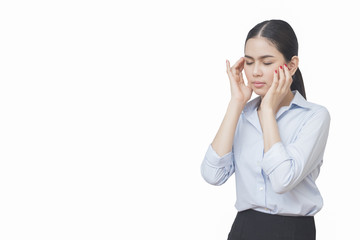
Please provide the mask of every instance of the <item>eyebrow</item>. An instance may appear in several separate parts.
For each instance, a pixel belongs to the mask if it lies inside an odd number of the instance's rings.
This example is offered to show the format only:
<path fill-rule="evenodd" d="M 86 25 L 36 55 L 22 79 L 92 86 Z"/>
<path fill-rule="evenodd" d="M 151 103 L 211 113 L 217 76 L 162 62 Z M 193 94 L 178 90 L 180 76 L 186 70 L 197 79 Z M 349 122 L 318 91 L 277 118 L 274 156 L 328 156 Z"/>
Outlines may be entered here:
<path fill-rule="evenodd" d="M 269 58 L 270 57 L 275 57 L 271 55 L 262 55 L 264 56 L 260 56 L 259 59 Z M 255 59 L 253 57 L 246 55 L 244 57 L 252 59 Z"/>

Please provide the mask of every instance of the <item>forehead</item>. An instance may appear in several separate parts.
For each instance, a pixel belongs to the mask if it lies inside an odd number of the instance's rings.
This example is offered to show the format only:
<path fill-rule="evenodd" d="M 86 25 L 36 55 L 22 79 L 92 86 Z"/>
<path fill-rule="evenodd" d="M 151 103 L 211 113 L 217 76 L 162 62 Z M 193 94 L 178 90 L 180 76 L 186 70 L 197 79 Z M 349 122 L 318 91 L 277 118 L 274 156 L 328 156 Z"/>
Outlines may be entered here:
<path fill-rule="evenodd" d="M 268 55 L 272 55 L 275 57 L 281 57 L 282 55 L 270 41 L 265 38 L 261 37 L 255 37 L 257 38 L 252 38 L 247 41 L 245 47 L 245 55 L 251 56 L 255 58 L 259 56 Z"/>

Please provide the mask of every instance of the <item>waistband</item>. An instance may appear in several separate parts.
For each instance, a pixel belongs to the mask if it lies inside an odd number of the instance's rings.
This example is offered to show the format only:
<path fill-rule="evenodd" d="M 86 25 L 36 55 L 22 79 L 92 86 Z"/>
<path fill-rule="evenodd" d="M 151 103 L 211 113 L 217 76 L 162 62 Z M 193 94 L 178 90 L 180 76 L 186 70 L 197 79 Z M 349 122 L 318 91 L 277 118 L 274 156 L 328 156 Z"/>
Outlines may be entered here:
<path fill-rule="evenodd" d="M 288 216 L 275 214 L 271 214 L 258 211 L 257 211 L 253 209 L 249 209 L 237 213 L 239 214 L 237 215 L 250 216 L 263 218 L 274 219 L 282 219 L 291 220 L 298 219 L 307 220 L 305 219 L 313 220 L 314 218 L 314 216 Z"/>

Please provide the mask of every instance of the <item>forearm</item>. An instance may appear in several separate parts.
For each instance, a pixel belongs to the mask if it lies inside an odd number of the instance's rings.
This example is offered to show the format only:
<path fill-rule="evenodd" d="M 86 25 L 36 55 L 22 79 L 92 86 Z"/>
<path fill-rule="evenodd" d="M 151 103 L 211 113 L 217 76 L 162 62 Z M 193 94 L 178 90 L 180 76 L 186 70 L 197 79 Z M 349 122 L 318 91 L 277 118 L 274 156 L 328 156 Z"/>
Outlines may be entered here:
<path fill-rule="evenodd" d="M 263 133 L 264 147 L 264 152 L 266 152 L 276 143 L 281 141 L 281 140 L 277 123 L 274 111 L 265 109 L 262 109 L 260 113 L 259 112 L 259 117 Z"/>
<path fill-rule="evenodd" d="M 268 151 L 264 155 L 262 163 L 262 169 L 269 177 L 274 191 L 278 193 L 283 193 L 292 189 L 296 186 L 307 176 L 311 173 L 315 173 L 312 177 L 317 176 L 318 172 L 314 172 L 315 168 L 318 171 L 322 163 L 324 153 L 329 131 L 330 121 L 330 116 L 326 108 L 318 108 L 315 113 L 310 113 L 303 111 L 307 116 L 302 124 L 301 130 L 296 134 L 296 138 L 290 141 L 285 141 L 285 140 L 274 143 Z M 314 111 L 308 109 L 306 111 Z"/>
<path fill-rule="evenodd" d="M 235 100 L 231 100 L 229 103 L 226 113 L 217 133 L 212 143 L 212 147 L 215 151 L 220 157 L 228 153 L 232 150 L 232 146 L 236 128 L 240 115 L 245 105 L 246 104 Z"/>
<path fill-rule="evenodd" d="M 226 182 L 228 178 L 232 175 L 234 171 L 233 154 L 234 153 L 230 152 L 221 157 L 219 157 L 210 144 L 206 153 L 203 161 L 201 165 L 201 172 L 202 176 L 206 181 L 207 182 L 213 185 L 219 186 Z"/>

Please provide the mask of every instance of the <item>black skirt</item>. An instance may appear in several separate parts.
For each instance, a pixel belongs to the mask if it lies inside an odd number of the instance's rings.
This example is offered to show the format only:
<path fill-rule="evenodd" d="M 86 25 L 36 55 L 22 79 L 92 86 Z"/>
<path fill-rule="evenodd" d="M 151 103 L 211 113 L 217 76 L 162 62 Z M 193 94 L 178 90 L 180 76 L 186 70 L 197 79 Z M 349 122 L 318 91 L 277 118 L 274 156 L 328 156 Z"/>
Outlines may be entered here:
<path fill-rule="evenodd" d="M 316 240 L 316 231 L 314 217 L 312 216 L 284 216 L 268 214 L 252 210 L 245 210 L 247 211 L 238 212 L 230 232 L 228 236 L 228 240 Z"/>

